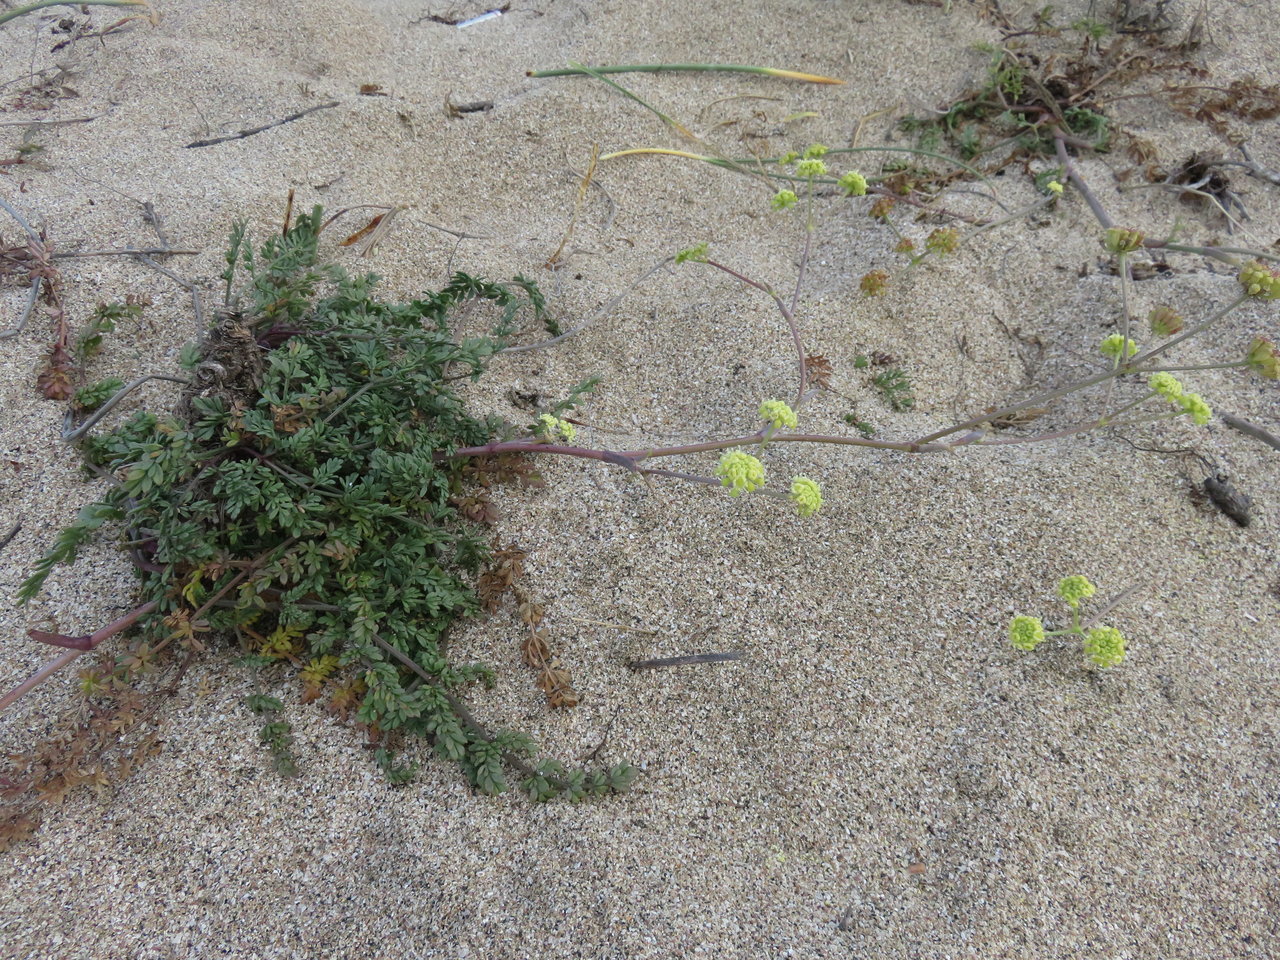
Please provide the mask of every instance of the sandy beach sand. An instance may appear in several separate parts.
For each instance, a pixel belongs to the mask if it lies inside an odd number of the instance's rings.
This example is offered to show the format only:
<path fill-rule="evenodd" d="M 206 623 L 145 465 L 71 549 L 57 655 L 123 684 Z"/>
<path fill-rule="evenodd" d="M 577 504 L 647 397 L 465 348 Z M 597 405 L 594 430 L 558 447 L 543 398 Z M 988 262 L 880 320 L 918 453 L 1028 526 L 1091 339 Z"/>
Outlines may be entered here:
<path fill-rule="evenodd" d="M 555 647 L 583 697 L 577 709 L 552 713 L 519 656 L 520 625 L 508 609 L 455 631 L 454 656 L 493 664 L 498 684 L 468 698 L 479 717 L 531 733 L 549 757 L 627 760 L 643 771 L 630 794 L 576 805 L 474 796 L 457 770 L 418 746 L 419 779 L 390 787 L 354 731 L 294 699 L 287 707 L 303 775 L 282 781 L 258 743 L 250 674 L 216 651 L 195 665 L 162 719 L 162 752 L 106 797 L 74 792 L 32 838 L 0 855 L 0 958 L 402 957 L 407 958 L 1260 958 L 1280 956 L 1276 525 L 1280 453 L 1215 421 L 1201 428 L 1182 421 L 1029 445 L 928 455 L 777 443 L 767 452 L 771 478 L 801 473 L 822 481 L 826 505 L 808 521 L 779 501 L 654 480 L 567 458 L 541 464 L 545 490 L 499 492 L 499 538 L 528 550 L 526 589 L 546 604 Z M 440 287 L 450 271 L 537 277 L 567 327 L 593 315 L 665 256 L 707 240 L 721 261 L 785 290 L 795 282 L 803 220 L 769 211 L 770 189 L 756 180 L 674 157 L 601 161 L 558 272 L 543 267 L 564 237 L 592 148 L 691 147 L 642 108 L 590 79 L 529 80 L 525 71 L 569 63 L 736 61 L 841 77 L 842 87 L 724 74 L 627 75 L 625 85 L 689 127 L 712 153 L 773 156 L 808 145 L 907 144 L 896 119 L 938 108 L 980 81 L 1000 32 L 987 7 L 868 0 L 512 1 L 503 16 L 460 30 L 486 4 L 413 0 L 284 0 L 270 4 L 157 0 L 161 18 L 56 50 L 61 19 L 103 30 L 126 12 L 58 7 L 0 26 L 0 159 L 37 143 L 29 163 L 0 167 L 0 194 L 64 250 L 154 245 L 149 202 L 173 247 L 198 251 L 163 263 L 217 305 L 227 230 L 242 217 L 259 240 L 278 227 L 289 190 L 299 206 L 404 205 L 370 258 L 326 235 L 325 253 L 355 271 L 375 270 L 389 299 Z M 805 430 L 852 435 L 848 413 L 907 440 L 1018 396 L 1086 374 L 1120 310 L 1118 281 L 1099 268 L 1099 229 L 1080 195 L 1070 190 L 1053 213 L 1016 219 L 909 273 L 883 298 L 862 297 L 858 278 L 902 263 L 889 228 L 867 217 L 868 201 L 824 201 L 799 316 L 807 350 L 832 361 L 834 388 L 805 405 Z M 787 329 L 766 297 L 693 264 L 659 271 L 555 349 L 503 356 L 465 396 L 472 409 L 522 419 L 512 391 L 557 396 L 590 375 L 602 382 L 581 413 L 586 441 L 616 449 L 751 431 L 759 401 L 795 391 L 795 359 Z M 63 522 L 99 493 L 61 437 L 63 410 L 34 391 L 49 332 L 39 311 L 21 336 L 0 341 L 0 533 L 23 521 L 0 561 L 0 689 L 10 688 L 53 656 L 26 629 L 90 632 L 129 608 L 134 582 L 126 558 L 107 544 L 90 549 L 25 609 L 9 599 Z M 152 305 L 108 341 L 95 369 L 120 376 L 175 371 L 178 350 L 198 333 L 188 290 L 130 257 L 62 260 L 67 308 L 81 319 L 100 301 L 145 294 Z M 1280 186 L 1231 169 L 1250 218 L 1231 236 L 1221 215 L 1159 189 L 1126 190 L 1116 174 L 1135 165 L 1119 151 L 1077 161 L 1115 221 L 1161 236 L 1278 251 Z M 1053 587 L 1066 574 L 1086 574 L 1106 597 L 1140 585 L 1106 620 L 1130 638 L 1126 663 L 1099 671 L 1066 640 L 1020 654 L 1005 639 L 1011 615 L 1062 616 Z M 1280 84 L 1276 36 L 1257 27 L 1258 5 L 1212 0 L 1205 44 L 1188 54 L 1220 86 L 1239 77 Z M 1201 256 L 1170 256 L 1172 272 L 1134 285 L 1137 316 L 1160 303 L 1201 318 L 1237 296 L 1233 271 Z M 1200 150 L 1238 157 L 1218 134 L 1153 98 L 1115 101 L 1108 114 L 1173 164 Z M 1184 375 L 1216 408 L 1280 433 L 1277 385 L 1236 369 Z M 1250 303 L 1176 355 L 1186 365 L 1237 360 L 1255 333 L 1277 337 L 1277 305 Z M 76 703 L 73 676 L 50 680 L 0 717 L 2 752 L 18 751 Z M 1194 457 L 1134 450 L 1193 448 L 1228 471 L 1254 500 L 1247 529 L 1188 496 L 1205 471 Z M 853 360 L 872 351 L 895 355 L 915 383 L 915 408 L 892 412 Z M 1231 121 L 1260 165 L 1280 169 L 1280 123 Z M 738 661 L 633 673 L 628 660 L 741 649 Z M 1017 163 L 992 183 L 1010 211 L 1040 196 Z M 973 183 L 957 182 L 941 202 L 976 217 L 999 212 Z M 338 104 L 241 140 L 187 147 L 330 102 Z M 28 286 L 0 284 L 0 327 L 17 320 Z M 153 382 L 137 401 L 164 410 L 176 391 Z M 1196 5 L 1172 3 L 1174 32 L 1190 30 Z M 1089 409 L 1072 400 L 1049 421 L 1064 426 Z M 1053 14 L 1064 25 L 1089 12 L 1073 0 Z M 897 220 L 918 243 L 938 223 Z M 493 108 L 452 117 L 445 105 L 481 101 Z M 0 213 L 0 237 L 14 243 L 21 230 Z M 678 467 L 707 475 L 713 455 Z"/>

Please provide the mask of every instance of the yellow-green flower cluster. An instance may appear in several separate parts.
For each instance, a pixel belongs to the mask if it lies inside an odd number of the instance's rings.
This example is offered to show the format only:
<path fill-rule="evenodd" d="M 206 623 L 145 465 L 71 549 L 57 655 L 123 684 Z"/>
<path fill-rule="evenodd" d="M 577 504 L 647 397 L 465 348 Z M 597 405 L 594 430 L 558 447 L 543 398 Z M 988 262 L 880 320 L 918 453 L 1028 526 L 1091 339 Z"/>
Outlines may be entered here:
<path fill-rule="evenodd" d="M 704 262 L 708 259 L 709 245 L 705 242 L 682 250 L 677 253 L 675 257 L 675 262 L 679 264 L 690 261 L 697 262 Z"/>
<path fill-rule="evenodd" d="M 867 182 L 864 176 L 855 171 L 850 171 L 839 178 L 838 184 L 847 196 L 862 196 L 866 195 L 867 189 Z"/>
<path fill-rule="evenodd" d="M 1170 400 L 1176 402 L 1183 396 L 1184 390 L 1180 381 L 1170 373 L 1160 372 L 1152 375 L 1148 381 L 1148 385 L 1153 392 Z"/>
<path fill-rule="evenodd" d="M 1270 341 L 1261 337 L 1256 337 L 1250 346 L 1246 359 L 1249 367 L 1266 379 L 1280 379 L 1280 357 L 1277 353 L 1277 347 Z"/>
<path fill-rule="evenodd" d="M 1095 594 L 1096 588 L 1085 576 L 1075 575 L 1064 578 L 1058 585 L 1058 594 L 1074 608 L 1078 607 L 1081 600 L 1091 597 Z"/>
<path fill-rule="evenodd" d="M 1202 397 L 1193 393 L 1183 393 L 1176 401 L 1181 408 L 1182 413 L 1189 414 L 1196 425 L 1206 425 L 1212 417 L 1212 409 Z"/>
<path fill-rule="evenodd" d="M 796 414 L 785 401 L 777 400 L 764 401 L 759 407 L 759 416 L 769 422 L 774 430 L 785 428 L 794 429 L 798 423 L 798 418 Z"/>
<path fill-rule="evenodd" d="M 1238 280 L 1246 295 L 1263 299 L 1280 299 L 1280 274 L 1257 260 L 1246 262 L 1238 276 Z"/>
<path fill-rule="evenodd" d="M 789 189 L 784 189 L 777 192 L 771 199 L 770 204 L 773 209 L 778 210 L 784 210 L 793 206 L 798 202 L 798 198 L 795 192 Z"/>
<path fill-rule="evenodd" d="M 924 242 L 927 251 L 940 255 L 951 254 L 959 247 L 959 235 L 957 231 L 951 228 L 938 228 L 931 232 Z"/>
<path fill-rule="evenodd" d="M 795 171 L 798 176 L 806 178 L 812 178 L 826 175 L 828 171 L 825 162 L 816 158 L 807 157 L 801 159 L 796 163 Z"/>
<path fill-rule="evenodd" d="M 1165 398 L 1180 408 L 1181 412 L 1189 414 L 1197 425 L 1204 425 L 1212 416 L 1212 410 L 1199 394 L 1185 392 L 1181 382 L 1171 374 L 1164 372 L 1152 374 L 1148 381 L 1148 385 L 1153 392 Z"/>
<path fill-rule="evenodd" d="M 748 493 L 765 485 L 765 473 L 763 464 L 756 458 L 740 451 L 729 451 L 723 454 L 714 472 L 722 480 L 722 486 L 729 488 L 730 495 L 735 497 L 744 492 Z"/>
<path fill-rule="evenodd" d="M 576 436 L 576 429 L 572 424 L 565 420 L 549 414 L 541 414 L 536 429 L 538 435 L 548 441 L 555 442 L 558 438 L 567 441 L 573 441 Z"/>
<path fill-rule="evenodd" d="M 1144 235 L 1139 231 L 1120 228 L 1111 228 L 1105 231 L 1104 240 L 1104 247 L 1110 252 L 1114 254 L 1130 253 L 1141 247 L 1145 239 Z"/>
<path fill-rule="evenodd" d="M 822 505 L 823 501 L 819 484 L 811 479 L 801 476 L 797 476 L 792 479 L 790 491 L 790 498 L 796 506 L 800 517 L 809 517 L 816 513 Z"/>
<path fill-rule="evenodd" d="M 1049 636 L 1077 635 L 1082 639 L 1085 654 L 1092 662 L 1101 667 L 1116 666 L 1125 658 L 1125 640 L 1117 629 L 1106 627 L 1093 628 L 1087 631 L 1080 626 L 1080 602 L 1095 595 L 1096 589 L 1086 576 L 1074 575 L 1062 579 L 1058 586 L 1058 595 L 1069 604 L 1072 610 L 1070 627 L 1046 632 L 1041 619 L 1028 616 L 1017 616 L 1011 622 L 1009 628 L 1010 643 L 1019 650 L 1032 651 Z"/>
<path fill-rule="evenodd" d="M 1100 627 L 1091 630 L 1085 635 L 1083 643 L 1085 653 L 1093 663 L 1101 667 L 1109 667 L 1119 665 L 1125 658 L 1125 639 L 1116 628 Z"/>
<path fill-rule="evenodd" d="M 1131 357 L 1138 352 L 1138 346 L 1132 339 L 1126 338 L 1119 334 L 1112 334 L 1101 341 L 1099 348 L 1102 355 L 1114 359 L 1120 359 L 1123 353 L 1125 358 Z"/>
<path fill-rule="evenodd" d="M 1056 196 L 1061 196 L 1064 191 L 1064 186 L 1056 180 L 1051 180 L 1046 185 L 1047 190 Z"/>
<path fill-rule="evenodd" d="M 823 157 L 829 152 L 829 148 L 822 144 L 818 143 L 814 143 L 806 148 L 802 156 L 803 159 L 814 159 Z"/>
<path fill-rule="evenodd" d="M 1009 638 L 1011 643 L 1015 648 L 1026 651 L 1033 651 L 1045 638 L 1045 633 L 1042 621 L 1037 618 L 1026 616 L 1017 616 L 1012 621 L 1009 628 Z"/>

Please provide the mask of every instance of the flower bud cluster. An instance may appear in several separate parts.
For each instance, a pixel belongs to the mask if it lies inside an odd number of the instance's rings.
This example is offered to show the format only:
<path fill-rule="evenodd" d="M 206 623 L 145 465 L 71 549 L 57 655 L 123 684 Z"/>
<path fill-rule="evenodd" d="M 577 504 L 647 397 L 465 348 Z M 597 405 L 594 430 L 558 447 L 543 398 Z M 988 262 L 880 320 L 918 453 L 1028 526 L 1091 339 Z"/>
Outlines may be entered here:
<path fill-rule="evenodd" d="M 1238 280 L 1246 295 L 1263 299 L 1280 299 L 1280 273 L 1257 260 L 1253 260 L 1245 264 L 1238 276 Z"/>
<path fill-rule="evenodd" d="M 763 464 L 755 457 L 740 451 L 728 451 L 722 455 L 715 471 L 716 476 L 721 478 L 722 486 L 728 488 L 731 496 L 737 496 L 744 492 L 749 493 L 765 485 L 765 472 Z"/>
<path fill-rule="evenodd" d="M 1139 231 L 1122 228 L 1111 228 L 1105 231 L 1103 245 L 1108 251 L 1114 254 L 1122 254 L 1134 252 L 1142 246 L 1146 236 Z"/>

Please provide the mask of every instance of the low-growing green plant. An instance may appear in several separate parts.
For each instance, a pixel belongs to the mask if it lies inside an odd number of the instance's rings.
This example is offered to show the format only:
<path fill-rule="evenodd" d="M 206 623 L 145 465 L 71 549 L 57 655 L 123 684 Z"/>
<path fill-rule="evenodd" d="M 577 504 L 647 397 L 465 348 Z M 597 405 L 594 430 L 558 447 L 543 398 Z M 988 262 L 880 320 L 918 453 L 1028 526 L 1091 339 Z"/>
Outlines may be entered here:
<path fill-rule="evenodd" d="M 782 489 L 770 485 L 765 459 L 775 443 L 846 445 L 916 454 L 1041 441 L 1184 416 L 1203 424 L 1212 411 L 1172 374 L 1223 365 L 1245 367 L 1273 380 L 1280 372 L 1275 346 L 1257 336 L 1237 362 L 1170 366 L 1165 358 L 1179 343 L 1206 332 L 1249 299 L 1280 300 L 1280 272 L 1264 264 L 1267 253 L 1153 239 L 1113 223 L 1070 161 L 1071 131 L 1043 116 L 1036 133 L 1052 140 L 1059 164 L 1034 204 L 964 232 L 941 226 L 916 243 L 894 228 L 894 251 L 911 255 L 897 277 L 932 258 L 956 255 L 972 236 L 1065 201 L 1068 185 L 1089 205 L 1103 229 L 1100 242 L 1116 260 L 1121 302 L 1116 333 L 1102 339 L 1093 374 L 910 439 L 876 438 L 855 418 L 856 435 L 803 432 L 805 404 L 835 373 L 827 360 L 807 354 L 800 303 L 818 225 L 820 198 L 837 191 L 879 223 L 888 223 L 894 202 L 911 198 L 852 169 L 838 175 L 827 167 L 837 154 L 816 143 L 765 168 L 771 207 L 782 216 L 803 215 L 802 250 L 789 294 L 714 258 L 705 242 L 678 252 L 675 262 L 714 269 L 773 301 L 795 353 L 795 396 L 759 403 L 742 432 L 683 444 L 618 450 L 586 445 L 564 414 L 595 384 L 588 379 L 523 430 L 466 410 L 451 384 L 481 375 L 528 315 L 558 342 L 576 331 L 560 332 L 531 280 L 496 283 L 457 273 L 443 290 L 401 305 L 374 299 L 375 280 L 318 264 L 319 208 L 256 251 L 237 227 L 224 271 L 228 310 L 203 343 L 183 354 L 191 381 L 172 417 L 141 413 L 109 433 L 84 440 L 84 453 L 115 485 L 62 533 L 21 592 L 33 598 L 52 569 L 106 530 L 120 531 L 143 580 L 138 608 L 86 638 L 31 631 L 34 638 L 70 651 L 0 699 L 0 709 L 87 650 L 124 631 L 136 632 L 126 650 L 81 673 L 92 735 L 68 737 L 64 755 L 78 757 L 146 714 L 137 683 L 169 662 L 177 675 L 218 637 L 234 636 L 257 677 L 295 671 L 308 699 L 360 724 L 377 743 L 376 761 L 395 783 L 413 775 L 395 751 L 404 734 L 423 735 L 483 793 L 502 792 L 513 769 L 532 799 L 597 795 L 627 788 L 635 772 L 625 762 L 597 771 L 567 770 L 555 761 L 529 762 L 533 746 L 518 732 L 486 730 L 460 698 L 467 685 L 492 680 L 487 667 L 450 661 L 445 647 L 449 626 L 480 608 L 473 580 L 489 609 L 511 588 L 521 552 L 507 547 L 497 569 L 481 575 L 488 552 L 473 523 L 496 519 L 483 487 L 507 479 L 528 479 L 533 456 L 569 456 L 660 477 L 784 500 L 803 518 L 819 512 L 824 500 L 818 481 L 794 475 Z M 1190 252 L 1233 264 L 1241 290 L 1207 318 L 1189 326 L 1171 309 L 1153 311 L 1141 336 L 1130 306 L 1130 259 L 1140 250 Z M 529 635 L 524 651 L 553 704 L 577 701 L 542 636 L 540 604 L 516 594 Z M 35 750 L 7 778 L 8 792 L 61 795 L 69 763 Z M 1081 420 L 1038 433 L 1010 435 L 1022 411 L 1042 413 L 1063 397 L 1088 391 L 1091 410 Z M 495 323 L 489 336 L 457 341 L 450 323 L 462 306 L 488 303 Z M 252 701 L 269 717 L 262 737 L 283 770 L 292 764 L 290 730 L 267 700 Z M 1083 634 L 1090 657 L 1099 664 L 1119 663 L 1124 643 L 1109 633 Z M 898 410 L 909 406 L 909 380 L 893 367 L 875 384 Z M 670 153 L 757 176 L 736 162 L 678 150 L 613 153 Z M 702 458 L 718 455 L 701 473 L 656 466 L 673 458 Z M 861 282 L 866 293 L 886 294 L 896 278 L 872 271 Z M 10 817 L 17 834 L 31 821 L 29 801 Z M 1016 637 L 1030 644 L 1036 631 L 1023 625 Z"/>
<path fill-rule="evenodd" d="M 511 436 L 512 430 L 496 418 L 469 415 L 452 385 L 477 376 L 527 315 L 551 329 L 537 285 L 523 278 L 500 284 L 458 273 L 442 291 L 399 305 L 373 299 L 376 278 L 316 264 L 322 212 L 317 208 L 255 253 L 238 227 L 227 277 L 243 270 L 244 291 L 189 359 L 191 382 L 172 416 L 140 411 L 116 429 L 84 439 L 82 453 L 112 484 L 102 500 L 85 508 L 20 589 L 22 603 L 34 598 L 55 566 L 72 562 L 82 544 L 107 532 L 122 534 L 141 578 L 138 614 L 123 627 L 82 638 L 34 632 L 35 639 L 83 653 L 125 627 L 134 631 L 128 649 L 83 675 L 92 710 L 108 711 L 113 700 L 167 663 L 184 664 L 224 636 L 237 640 L 245 663 L 259 675 L 295 672 L 304 696 L 359 724 L 382 747 L 378 762 L 396 779 L 404 779 L 393 749 L 407 734 L 425 737 L 484 794 L 507 790 L 506 770 L 515 769 L 533 798 L 583 797 L 627 788 L 634 773 L 625 763 L 595 772 L 526 761 L 534 746 L 519 732 L 483 728 L 460 698 L 466 687 L 493 679 L 487 666 L 450 661 L 445 648 L 451 624 L 479 610 L 473 583 L 489 555 L 479 527 L 460 516 L 459 503 L 486 497 L 467 489 L 478 460 L 453 456 L 457 449 Z M 296 769 L 279 700 L 257 693 L 248 705 L 269 718 L 262 735 L 282 773 Z M 490 335 L 457 341 L 449 326 L 462 306 L 490 303 L 495 323 Z M 45 765 L 33 759 L 8 779 L 39 793 Z M 528 473 L 527 465 L 510 456 L 488 462 L 491 475 L 513 477 Z M 20 803 L 11 820 L 31 813 Z"/>
<path fill-rule="evenodd" d="M 1116 628 L 1097 626 L 1082 626 L 1080 616 L 1080 602 L 1095 595 L 1096 587 L 1085 577 L 1078 574 L 1064 578 L 1059 584 L 1058 594 L 1068 605 L 1071 611 L 1071 622 L 1069 626 L 1056 630 L 1046 630 L 1042 619 L 1028 616 L 1017 616 L 1010 622 L 1009 633 L 1010 644 L 1019 650 L 1033 651 L 1048 638 L 1059 636 L 1077 636 L 1081 638 L 1085 654 L 1092 663 L 1103 668 L 1119 665 L 1126 656 L 1126 640 Z"/>

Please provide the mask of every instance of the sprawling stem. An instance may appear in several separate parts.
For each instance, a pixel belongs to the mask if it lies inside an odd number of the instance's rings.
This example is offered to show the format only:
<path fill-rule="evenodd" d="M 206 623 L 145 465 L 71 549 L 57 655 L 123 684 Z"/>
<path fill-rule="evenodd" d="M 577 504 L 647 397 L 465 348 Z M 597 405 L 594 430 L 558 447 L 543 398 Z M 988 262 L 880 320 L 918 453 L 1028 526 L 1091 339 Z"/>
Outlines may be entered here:
<path fill-rule="evenodd" d="M 774 290 L 717 261 L 707 259 L 707 264 L 726 273 L 743 283 L 767 294 L 772 298 L 787 323 L 796 352 L 799 384 L 796 402 L 798 406 L 805 396 L 808 385 L 807 365 L 802 340 L 795 320 L 793 311 Z M 807 261 L 812 234 L 808 233 L 806 237 L 805 257 L 802 263 L 801 279 L 803 277 L 803 264 Z M 799 293 L 799 284 L 795 290 L 797 298 Z"/>
<path fill-rule="evenodd" d="M 1188 329 L 1164 343 L 1145 352 L 1135 359 L 1135 363 L 1144 363 L 1154 357 L 1165 352 L 1175 345 L 1206 330 L 1248 299 L 1247 294 L 1243 294 L 1223 308 L 1208 319 L 1197 325 Z"/>
<path fill-rule="evenodd" d="M 0 712 L 47 679 L 57 673 L 84 653 L 96 648 L 99 644 L 131 627 L 137 620 L 156 609 L 159 603 L 152 601 L 139 607 L 108 625 L 83 638 L 67 638 L 77 640 L 77 644 L 43 667 L 0 698 Z"/>

